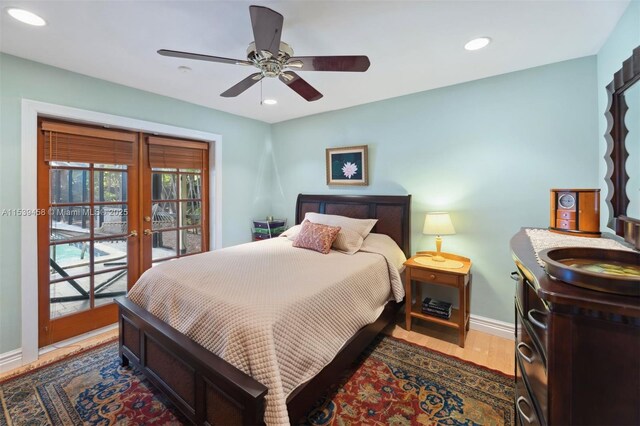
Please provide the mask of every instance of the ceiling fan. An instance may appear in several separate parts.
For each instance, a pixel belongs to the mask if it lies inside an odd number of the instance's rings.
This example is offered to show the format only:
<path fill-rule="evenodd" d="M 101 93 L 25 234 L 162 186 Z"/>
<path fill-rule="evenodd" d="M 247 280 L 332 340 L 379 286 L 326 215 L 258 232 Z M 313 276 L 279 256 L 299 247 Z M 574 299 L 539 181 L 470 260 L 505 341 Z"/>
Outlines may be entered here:
<path fill-rule="evenodd" d="M 284 19 L 282 15 L 266 7 L 251 5 L 250 14 L 255 41 L 250 44 L 247 50 L 247 60 L 240 60 L 164 49 L 158 50 L 159 54 L 165 56 L 239 65 L 251 65 L 261 70 L 244 79 L 221 94 L 224 97 L 236 97 L 265 77 L 277 78 L 301 96 L 308 101 L 316 101 L 324 96 L 292 70 L 305 71 L 325 71 L 364 72 L 369 68 L 370 62 L 367 56 L 293 56 L 293 50 L 288 44 L 281 41 L 281 33 Z"/>

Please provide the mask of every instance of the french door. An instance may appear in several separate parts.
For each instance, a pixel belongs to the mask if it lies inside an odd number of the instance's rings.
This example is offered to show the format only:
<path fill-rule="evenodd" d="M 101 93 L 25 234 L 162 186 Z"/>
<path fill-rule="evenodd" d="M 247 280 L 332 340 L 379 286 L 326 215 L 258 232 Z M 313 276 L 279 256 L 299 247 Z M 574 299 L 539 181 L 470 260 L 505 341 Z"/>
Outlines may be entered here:
<path fill-rule="evenodd" d="M 39 119 L 38 178 L 38 213 L 38 219 L 39 307 L 39 346 L 44 346 L 117 322 L 117 312 L 114 297 L 124 296 L 144 270 L 162 262 L 208 250 L 208 144 L 149 136 L 136 132 L 110 129 Z"/>
<path fill-rule="evenodd" d="M 143 151 L 142 207 L 143 213 L 143 237 L 142 266 L 144 270 L 163 262 L 209 250 L 208 221 L 208 168 L 209 158 L 208 143 L 202 142 L 180 140 L 154 136 L 145 136 Z"/>

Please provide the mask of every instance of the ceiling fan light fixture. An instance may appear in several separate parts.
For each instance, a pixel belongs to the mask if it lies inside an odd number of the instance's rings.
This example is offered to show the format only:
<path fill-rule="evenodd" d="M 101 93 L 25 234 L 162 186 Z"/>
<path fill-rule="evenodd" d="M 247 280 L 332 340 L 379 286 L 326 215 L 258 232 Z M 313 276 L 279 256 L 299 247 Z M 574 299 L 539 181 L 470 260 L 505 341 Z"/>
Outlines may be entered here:
<path fill-rule="evenodd" d="M 276 105 L 278 103 L 276 99 L 264 99 L 263 102 L 263 104 L 268 105 Z"/>
<path fill-rule="evenodd" d="M 473 51 L 481 49 L 489 45 L 492 40 L 488 37 L 480 37 L 471 40 L 465 44 L 464 48 L 469 51 Z"/>
<path fill-rule="evenodd" d="M 7 8 L 6 10 L 9 15 L 13 18 L 23 23 L 34 26 L 46 26 L 46 21 L 41 17 L 32 12 L 23 9 L 17 8 Z"/>

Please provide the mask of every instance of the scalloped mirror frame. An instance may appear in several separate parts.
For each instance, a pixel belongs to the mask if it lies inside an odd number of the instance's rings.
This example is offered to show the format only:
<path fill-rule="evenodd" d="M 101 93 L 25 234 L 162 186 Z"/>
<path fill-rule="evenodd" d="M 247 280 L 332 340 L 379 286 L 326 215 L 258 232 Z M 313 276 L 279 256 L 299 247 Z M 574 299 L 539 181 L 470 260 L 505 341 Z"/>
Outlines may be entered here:
<path fill-rule="evenodd" d="M 623 62 L 622 68 L 615 73 L 612 82 L 606 87 L 608 99 L 607 109 L 605 115 L 607 122 L 607 130 L 605 137 L 607 144 L 607 152 L 605 156 L 607 167 L 607 173 L 605 179 L 608 189 L 608 194 L 606 200 L 609 211 L 608 227 L 614 230 L 617 235 L 623 236 L 625 240 L 633 244 L 636 248 L 640 248 L 640 218 L 631 218 L 626 215 L 629 200 L 626 189 L 629 178 L 625 165 L 629 154 L 625 145 L 625 140 L 628 133 L 624 120 L 628 107 L 625 100 L 624 93 L 627 89 L 640 80 L 640 45 L 633 50 L 632 55 Z"/>

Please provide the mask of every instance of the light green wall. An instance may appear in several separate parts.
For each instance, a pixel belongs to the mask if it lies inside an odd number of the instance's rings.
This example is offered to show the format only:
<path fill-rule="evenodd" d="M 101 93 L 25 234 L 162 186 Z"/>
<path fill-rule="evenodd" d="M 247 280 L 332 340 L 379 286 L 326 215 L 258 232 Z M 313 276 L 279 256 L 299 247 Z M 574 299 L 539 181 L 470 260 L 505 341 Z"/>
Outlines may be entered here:
<path fill-rule="evenodd" d="M 250 241 L 250 220 L 254 217 L 264 217 L 270 210 L 269 190 L 271 177 L 271 168 L 267 151 L 270 147 L 270 126 L 265 123 L 233 115 L 104 81 L 8 55 L 0 54 L 0 209 L 20 208 L 20 191 L 21 173 L 20 166 L 21 102 L 23 98 L 150 121 L 220 134 L 223 139 L 222 158 L 224 202 L 222 208 L 223 227 L 222 242 L 224 246 Z M 18 217 L 0 217 L 0 354 L 20 346 L 20 240 L 21 224 Z"/>
<path fill-rule="evenodd" d="M 602 188 L 602 201 L 601 228 L 612 231 L 606 228 L 609 215 L 609 208 L 605 202 L 608 190 L 604 180 L 607 170 L 606 162 L 604 158 L 607 151 L 607 144 L 604 136 L 607 130 L 607 123 L 604 115 L 608 104 L 606 86 L 612 81 L 614 73 L 620 69 L 624 60 L 630 57 L 634 48 L 640 46 L 640 0 L 632 0 L 613 31 L 597 55 L 597 70 L 599 141 L 599 182 Z M 637 198 L 639 194 L 637 192 L 640 169 L 640 146 L 628 146 L 630 150 L 630 160 L 627 165 L 633 164 L 631 174 L 635 182 L 629 181 L 635 188 L 634 194 L 628 194 Z"/>
<path fill-rule="evenodd" d="M 509 239 L 522 226 L 548 227 L 549 188 L 556 187 L 598 187 L 601 179 L 597 172 L 603 151 L 597 117 L 603 109 L 600 91 L 604 64 L 615 62 L 622 53 L 610 53 L 606 45 L 598 58 L 590 57 L 569 61 L 272 125 L 262 123 L 10 56 L 0 53 L 0 208 L 20 208 L 20 100 L 25 98 L 217 133 L 223 135 L 223 246 L 249 241 L 249 219 L 272 214 L 293 220 L 297 193 L 329 193 L 412 194 L 412 250 L 433 249 L 433 238 L 420 234 L 425 211 L 450 210 L 458 235 L 444 237 L 444 249 L 473 258 L 472 313 L 513 323 L 513 286 L 507 275 L 514 268 L 509 253 Z M 20 346 L 20 220 L 0 216 L 0 354 Z M 330 188 L 325 185 L 325 147 L 369 144 L 370 186 L 362 188 Z M 638 4 L 634 2 L 627 13 L 621 21 L 637 19 Z M 437 292 L 440 298 L 453 300 L 449 293 Z M 611 42 L 611 52 L 620 50 L 615 40 Z"/>
<path fill-rule="evenodd" d="M 545 227 L 549 226 L 549 189 L 555 187 L 598 187 L 598 149 L 595 57 L 587 57 L 462 84 L 280 123 L 272 126 L 274 159 L 273 186 L 274 214 L 293 219 L 297 193 L 327 193 L 412 194 L 412 250 L 434 249 L 434 237 L 421 235 L 425 211 L 441 210 L 450 211 L 457 235 L 443 237 L 443 250 L 471 257 L 473 265 L 472 313 L 512 323 L 514 286 L 508 275 L 514 268 L 509 249 L 509 240 L 522 226 Z M 325 147 L 369 145 L 370 186 L 349 188 L 327 187 L 325 183 Z M 438 292 L 443 299 L 456 299 L 451 294 Z"/>

